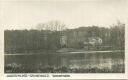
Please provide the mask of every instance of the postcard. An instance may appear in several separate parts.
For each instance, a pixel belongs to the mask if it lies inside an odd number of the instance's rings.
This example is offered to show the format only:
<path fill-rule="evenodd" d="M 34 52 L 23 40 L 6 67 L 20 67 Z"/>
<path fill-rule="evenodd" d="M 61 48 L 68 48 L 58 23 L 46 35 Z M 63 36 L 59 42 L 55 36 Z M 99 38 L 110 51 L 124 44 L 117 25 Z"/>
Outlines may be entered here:
<path fill-rule="evenodd" d="M 19 78 L 24 79 L 31 79 L 35 78 L 40 79 L 97 79 L 127 79 L 127 57 L 128 57 L 127 52 L 127 25 L 128 21 L 127 14 L 128 13 L 127 8 L 128 7 L 127 0 L 74 0 L 76 1 L 70 0 L 47 0 L 49 1 L 43 0 L 15 0 L 9 1 L 11 0 L 7 0 L 3 1 L 0 1 L 1 23 L 0 21 L 1 31 L 0 45 L 1 53 L 1 61 L 2 65 L 0 67 L 2 77 L 3 75 L 5 80 L 10 80 Z"/>

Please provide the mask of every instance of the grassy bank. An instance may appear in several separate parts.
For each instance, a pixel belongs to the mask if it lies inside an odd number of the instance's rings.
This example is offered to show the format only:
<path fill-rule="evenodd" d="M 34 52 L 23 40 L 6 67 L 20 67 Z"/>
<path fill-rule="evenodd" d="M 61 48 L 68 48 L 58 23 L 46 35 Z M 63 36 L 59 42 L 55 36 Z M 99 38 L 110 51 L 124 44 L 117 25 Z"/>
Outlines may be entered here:
<path fill-rule="evenodd" d="M 53 67 L 48 67 L 44 68 L 40 67 L 36 68 L 27 68 L 23 66 L 15 67 L 17 66 L 5 66 L 5 73 L 124 73 L 125 69 L 124 71 L 124 65 L 122 64 L 116 64 L 118 65 L 113 65 L 111 69 L 106 67 L 107 68 L 103 68 L 101 69 L 96 67 L 92 68 L 85 68 L 87 69 L 81 68 L 76 68 L 62 67 L 57 68 Z"/>

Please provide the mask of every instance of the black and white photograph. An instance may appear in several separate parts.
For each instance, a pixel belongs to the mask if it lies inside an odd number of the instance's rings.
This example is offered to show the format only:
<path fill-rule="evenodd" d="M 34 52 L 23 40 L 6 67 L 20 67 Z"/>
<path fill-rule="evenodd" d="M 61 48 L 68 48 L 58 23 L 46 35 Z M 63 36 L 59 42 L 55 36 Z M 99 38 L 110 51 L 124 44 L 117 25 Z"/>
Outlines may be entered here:
<path fill-rule="evenodd" d="M 68 0 L 58 1 L 46 1 L 36 0 L 38 1 L 32 0 L 16 0 L 12 1 L 3 1 L 3 10 L 4 14 L 3 15 L 4 37 L 4 73 L 80 73 L 84 74 L 89 73 L 125 73 L 125 37 L 126 15 L 126 0 L 92 0 L 72 1 Z"/>

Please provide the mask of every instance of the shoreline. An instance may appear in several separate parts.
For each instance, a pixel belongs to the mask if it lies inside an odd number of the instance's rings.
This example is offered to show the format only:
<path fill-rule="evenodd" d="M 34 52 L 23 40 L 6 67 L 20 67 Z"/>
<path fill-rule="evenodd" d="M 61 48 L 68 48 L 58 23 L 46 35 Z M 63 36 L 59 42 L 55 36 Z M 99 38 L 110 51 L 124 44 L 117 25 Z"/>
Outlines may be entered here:
<path fill-rule="evenodd" d="M 77 51 L 63 52 L 56 52 L 50 53 L 48 52 L 47 54 L 77 54 L 84 53 L 82 54 L 95 53 L 111 53 L 115 52 L 113 53 L 120 52 L 125 52 L 125 50 L 106 50 L 104 51 Z M 44 54 L 42 53 L 24 53 L 26 54 L 22 53 L 24 54 L 21 53 L 17 54 L 19 53 L 15 54 L 3 54 L 6 55 L 37 55 Z M 44 53 L 45 54 L 47 53 Z"/>

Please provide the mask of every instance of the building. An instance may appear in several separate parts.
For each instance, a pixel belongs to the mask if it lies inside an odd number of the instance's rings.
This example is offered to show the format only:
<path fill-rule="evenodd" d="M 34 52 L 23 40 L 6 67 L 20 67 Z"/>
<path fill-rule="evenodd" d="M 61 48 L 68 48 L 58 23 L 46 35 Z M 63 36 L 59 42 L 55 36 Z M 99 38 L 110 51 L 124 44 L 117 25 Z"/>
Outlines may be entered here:
<path fill-rule="evenodd" d="M 102 39 L 99 37 L 92 37 L 88 38 L 88 43 L 93 46 L 100 45 L 102 44 Z"/>
<path fill-rule="evenodd" d="M 60 42 L 61 48 L 63 48 L 67 46 L 67 36 L 65 35 L 61 35 L 60 38 Z"/>

